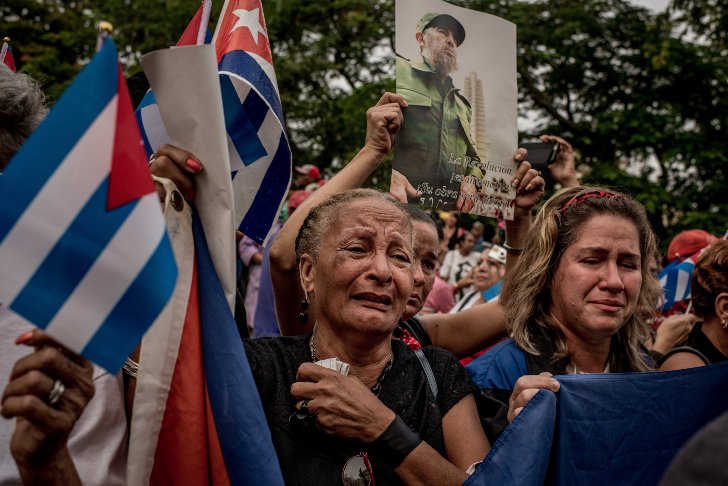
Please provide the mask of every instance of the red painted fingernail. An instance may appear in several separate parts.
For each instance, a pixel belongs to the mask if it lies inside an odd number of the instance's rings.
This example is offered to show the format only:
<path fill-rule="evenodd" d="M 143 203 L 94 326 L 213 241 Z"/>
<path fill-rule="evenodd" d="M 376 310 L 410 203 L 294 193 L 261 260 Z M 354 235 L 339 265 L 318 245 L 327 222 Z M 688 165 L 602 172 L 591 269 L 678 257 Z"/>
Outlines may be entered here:
<path fill-rule="evenodd" d="M 187 159 L 186 164 L 189 168 L 195 172 L 198 172 L 202 170 L 202 165 L 198 162 L 196 160 L 189 158 L 191 159 Z"/>
<path fill-rule="evenodd" d="M 25 344 L 32 340 L 33 336 L 33 331 L 29 331 L 22 334 L 16 338 L 15 344 L 18 345 Z"/>

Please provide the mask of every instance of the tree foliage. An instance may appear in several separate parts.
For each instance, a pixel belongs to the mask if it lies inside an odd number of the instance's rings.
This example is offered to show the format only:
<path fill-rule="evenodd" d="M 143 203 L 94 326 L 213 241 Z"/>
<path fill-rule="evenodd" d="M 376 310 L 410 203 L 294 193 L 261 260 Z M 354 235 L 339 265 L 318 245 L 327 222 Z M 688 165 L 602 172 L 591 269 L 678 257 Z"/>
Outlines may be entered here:
<path fill-rule="evenodd" d="M 384 91 L 394 89 L 394 62 L 390 57 L 376 54 L 392 52 L 392 27 L 394 23 L 394 11 L 390 0 L 339 0 L 323 2 L 312 2 L 308 0 L 278 0 L 267 7 L 266 14 L 270 38 L 275 39 L 273 50 L 282 102 L 285 108 L 294 156 L 297 163 L 312 163 L 324 168 L 331 164 L 338 165 L 350 159 L 362 145 L 366 129 L 365 114 L 367 108 L 375 103 Z"/>
<path fill-rule="evenodd" d="M 728 106 L 728 17 L 717 0 L 673 0 L 667 12 L 653 13 L 623 0 L 570 1 L 456 0 L 452 2 L 504 17 L 518 25 L 519 112 L 539 121 L 521 135 L 562 134 L 578 149 L 585 182 L 621 187 L 635 195 L 649 209 L 654 226 L 664 242 L 682 229 L 699 226 L 720 235 L 726 230 L 728 209 L 726 169 Z M 394 8 L 392 0 L 268 0 L 263 3 L 295 162 L 336 168 L 351 158 L 364 141 L 366 111 L 384 91 L 394 89 L 393 42 Z M 52 99 L 59 95 L 94 51 L 96 22 L 109 19 L 116 27 L 115 37 L 128 73 L 137 71 L 140 54 L 174 44 L 200 3 L 195 0 L 76 0 L 6 0 L 0 8 L 0 35 L 10 35 L 21 69 L 40 79 Z M 386 188 L 386 167 L 375 175 L 374 182 Z M 212 18 L 216 19 L 223 2 L 216 1 Z"/>
<path fill-rule="evenodd" d="M 570 140 L 580 153 L 585 182 L 621 187 L 637 197 L 648 208 L 655 231 L 665 240 L 685 228 L 701 227 L 720 235 L 726 230 L 728 202 L 721 194 L 728 186 L 726 178 L 726 124 L 728 120 L 728 73 L 724 46 L 696 38 L 674 5 L 671 14 L 655 14 L 621 0 L 597 0 L 586 2 L 557 0 L 529 2 L 497 2 L 469 1 L 469 6 L 496 13 L 518 24 L 519 111 L 537 113 L 538 125 L 522 135 L 532 136 L 543 133 L 559 134 Z"/>

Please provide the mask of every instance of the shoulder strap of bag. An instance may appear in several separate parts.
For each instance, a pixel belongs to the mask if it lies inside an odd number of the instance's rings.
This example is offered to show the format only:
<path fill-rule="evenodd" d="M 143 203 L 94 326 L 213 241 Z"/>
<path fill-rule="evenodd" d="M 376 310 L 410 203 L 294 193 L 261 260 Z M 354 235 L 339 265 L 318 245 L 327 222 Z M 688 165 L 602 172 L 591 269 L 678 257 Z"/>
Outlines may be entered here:
<path fill-rule="evenodd" d="M 433 395 L 435 400 L 437 400 L 438 394 L 438 389 L 436 381 L 432 370 L 426 357 L 421 349 L 413 351 L 419 360 L 423 369 Z"/>
<path fill-rule="evenodd" d="M 689 346 L 681 346 L 672 349 L 661 358 L 659 362 L 658 367 L 662 365 L 667 359 L 673 355 L 678 353 L 685 352 L 693 354 L 699 357 L 707 365 L 711 364 L 710 360 L 701 352 L 697 349 Z"/>

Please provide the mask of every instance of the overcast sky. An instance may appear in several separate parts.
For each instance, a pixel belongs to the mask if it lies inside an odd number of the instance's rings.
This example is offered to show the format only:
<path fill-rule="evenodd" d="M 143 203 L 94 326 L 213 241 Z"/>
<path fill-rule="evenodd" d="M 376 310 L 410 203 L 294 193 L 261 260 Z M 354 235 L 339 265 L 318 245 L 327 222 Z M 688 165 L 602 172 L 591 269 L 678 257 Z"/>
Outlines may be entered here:
<path fill-rule="evenodd" d="M 633 4 L 646 7 L 651 9 L 656 12 L 663 11 L 667 5 L 669 0 L 630 0 Z"/>

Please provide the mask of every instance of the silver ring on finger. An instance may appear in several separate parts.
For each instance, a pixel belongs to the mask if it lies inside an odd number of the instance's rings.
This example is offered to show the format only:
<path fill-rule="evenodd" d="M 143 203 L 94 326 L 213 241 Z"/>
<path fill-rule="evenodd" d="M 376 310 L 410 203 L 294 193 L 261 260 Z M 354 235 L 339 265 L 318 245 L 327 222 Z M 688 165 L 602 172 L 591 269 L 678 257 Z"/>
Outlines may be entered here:
<path fill-rule="evenodd" d="M 60 399 L 65 391 L 65 386 L 60 380 L 56 379 L 50 392 L 47 399 L 48 404 L 52 406 L 56 404 Z"/>
<path fill-rule="evenodd" d="M 541 170 L 539 170 L 537 171 L 538 175 L 539 176 L 543 175 L 542 174 Z"/>
<path fill-rule="evenodd" d="M 148 165 L 148 167 L 152 167 L 151 166 L 154 162 L 156 160 L 156 156 L 157 156 L 156 152 L 153 152 L 149 158 Z"/>

